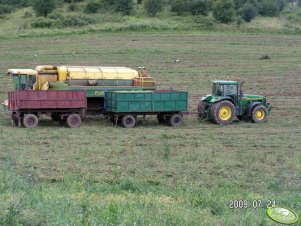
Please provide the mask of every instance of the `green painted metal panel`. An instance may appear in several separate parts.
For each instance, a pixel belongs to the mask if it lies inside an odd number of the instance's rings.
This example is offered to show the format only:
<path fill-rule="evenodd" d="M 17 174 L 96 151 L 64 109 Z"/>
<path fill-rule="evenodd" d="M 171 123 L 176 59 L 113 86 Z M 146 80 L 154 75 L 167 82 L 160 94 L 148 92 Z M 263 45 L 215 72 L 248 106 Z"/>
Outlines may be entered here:
<path fill-rule="evenodd" d="M 188 104 L 188 92 L 178 91 L 167 91 L 162 91 L 107 91 L 105 95 L 105 107 L 107 112 L 186 112 Z"/>
<path fill-rule="evenodd" d="M 106 91 L 122 91 L 120 90 L 127 91 L 138 91 L 149 90 L 153 90 L 156 88 L 154 87 L 106 87 L 88 86 L 68 86 L 68 90 L 85 90 L 87 94 L 87 97 L 104 97 L 105 90 Z"/>

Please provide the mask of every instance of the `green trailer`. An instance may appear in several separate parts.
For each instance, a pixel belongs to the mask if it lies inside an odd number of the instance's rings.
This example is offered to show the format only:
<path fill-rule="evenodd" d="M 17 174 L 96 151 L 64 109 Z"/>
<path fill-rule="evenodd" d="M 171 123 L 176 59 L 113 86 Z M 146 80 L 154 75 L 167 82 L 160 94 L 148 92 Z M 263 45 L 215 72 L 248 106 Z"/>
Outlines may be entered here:
<path fill-rule="evenodd" d="M 156 115 L 159 123 L 162 124 L 169 124 L 170 126 L 177 127 L 182 125 L 183 112 L 187 112 L 188 106 L 188 92 L 183 91 L 167 90 L 156 90 L 154 91 L 109 91 L 105 92 L 105 114 L 108 120 L 115 124 L 120 123 L 123 127 L 130 128 L 134 127 L 137 120 L 137 116 Z"/>

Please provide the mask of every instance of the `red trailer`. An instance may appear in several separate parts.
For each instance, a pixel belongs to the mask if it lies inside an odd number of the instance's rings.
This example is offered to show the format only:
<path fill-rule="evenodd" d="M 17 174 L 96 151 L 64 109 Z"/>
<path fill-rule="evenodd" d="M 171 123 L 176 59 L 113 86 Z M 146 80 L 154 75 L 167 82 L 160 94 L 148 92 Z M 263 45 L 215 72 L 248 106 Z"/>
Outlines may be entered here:
<path fill-rule="evenodd" d="M 28 128 L 34 128 L 38 123 L 38 119 L 42 114 L 50 116 L 53 120 L 57 121 L 61 124 L 66 122 L 68 126 L 72 128 L 79 127 L 81 123 L 81 120 L 84 115 L 87 108 L 87 100 L 85 91 L 61 90 L 49 90 L 45 91 L 27 90 L 17 91 L 9 92 L 9 101 L 8 110 L 11 111 L 13 125 L 21 126 L 21 124 Z"/>

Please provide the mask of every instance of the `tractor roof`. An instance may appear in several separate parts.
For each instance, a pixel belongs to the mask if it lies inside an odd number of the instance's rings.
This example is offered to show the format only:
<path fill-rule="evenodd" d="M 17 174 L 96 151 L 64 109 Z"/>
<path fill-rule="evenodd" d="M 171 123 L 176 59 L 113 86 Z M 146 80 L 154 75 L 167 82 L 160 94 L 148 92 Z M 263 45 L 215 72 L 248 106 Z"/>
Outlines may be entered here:
<path fill-rule="evenodd" d="M 8 73 L 9 75 L 11 74 L 15 74 L 30 75 L 36 75 L 38 74 L 37 71 L 30 69 L 8 69 Z"/>
<path fill-rule="evenodd" d="M 222 80 L 214 80 L 213 82 L 214 84 L 218 84 L 233 85 L 237 85 L 238 83 L 238 81 L 234 81 Z"/>

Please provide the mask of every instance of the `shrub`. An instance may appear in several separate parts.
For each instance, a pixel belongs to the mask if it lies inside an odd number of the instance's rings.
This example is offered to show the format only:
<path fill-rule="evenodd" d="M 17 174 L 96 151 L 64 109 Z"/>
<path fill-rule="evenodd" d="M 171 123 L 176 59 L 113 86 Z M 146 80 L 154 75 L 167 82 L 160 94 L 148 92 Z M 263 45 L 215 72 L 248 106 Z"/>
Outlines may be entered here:
<path fill-rule="evenodd" d="M 235 10 L 237 10 L 243 7 L 243 6 L 246 2 L 246 0 L 234 0 L 234 6 Z"/>
<path fill-rule="evenodd" d="M 24 14 L 23 18 L 29 18 L 33 16 L 30 12 L 26 11 Z"/>
<path fill-rule="evenodd" d="M 260 10 L 259 8 L 259 13 L 264 16 L 271 16 L 269 17 L 277 16 L 279 12 L 278 7 L 275 1 L 273 0 L 264 0 L 261 5 Z"/>
<path fill-rule="evenodd" d="M 282 11 L 285 7 L 287 5 L 287 1 L 285 0 L 276 0 L 276 4 L 278 8 L 279 11 Z"/>
<path fill-rule="evenodd" d="M 84 9 L 84 12 L 90 14 L 96 13 L 101 9 L 101 5 L 100 2 L 94 1 L 89 1 L 86 5 Z"/>
<path fill-rule="evenodd" d="M 121 12 L 122 14 L 127 15 L 131 14 L 134 8 L 134 5 L 133 0 L 115 0 L 114 3 L 115 7 L 115 11 L 117 12 Z"/>
<path fill-rule="evenodd" d="M 27 7 L 32 5 L 32 0 L 21 0 L 19 4 L 20 7 Z"/>
<path fill-rule="evenodd" d="M 148 15 L 153 16 L 154 16 L 163 9 L 164 2 L 162 1 L 164 0 L 145 0 L 144 7 Z"/>
<path fill-rule="evenodd" d="M 47 16 L 51 19 L 52 19 L 56 20 L 61 19 L 61 20 L 65 18 L 64 17 L 59 11 L 56 10 L 54 11 L 50 14 Z"/>
<path fill-rule="evenodd" d="M 65 27 L 70 27 L 85 26 L 90 24 L 94 24 L 96 21 L 94 19 L 82 16 L 72 16 L 64 18 L 59 21 L 58 26 Z"/>
<path fill-rule="evenodd" d="M 193 15 L 202 15 L 207 16 L 209 11 L 211 7 L 211 1 L 205 0 L 191 0 L 189 4 L 189 12 Z"/>
<path fill-rule="evenodd" d="M 74 2 L 71 2 L 69 6 L 68 5 L 68 10 L 74 12 L 72 11 L 77 11 L 78 9 L 77 3 L 76 5 Z"/>
<path fill-rule="evenodd" d="M 254 6 L 250 4 L 246 4 L 238 11 L 240 12 L 238 12 L 241 17 L 245 22 L 249 22 L 255 18 L 256 16 L 256 10 Z"/>
<path fill-rule="evenodd" d="M 33 7 L 38 17 L 39 16 L 47 17 L 47 15 L 53 11 L 56 7 L 56 1 L 54 0 L 46 0 L 48 1 L 42 0 L 35 0 Z"/>
<path fill-rule="evenodd" d="M 214 18 L 213 18 L 209 16 L 207 17 L 201 15 L 194 17 L 194 19 L 195 23 L 199 25 L 199 28 L 206 30 L 210 30 L 214 28 L 215 24 L 215 22 Z"/>
<path fill-rule="evenodd" d="M 174 12 L 178 15 L 182 15 L 187 12 L 189 11 L 189 5 L 188 0 L 174 0 L 170 2 L 171 6 L 171 11 Z"/>
<path fill-rule="evenodd" d="M 232 21 L 235 12 L 234 9 L 234 5 L 232 0 L 218 0 L 214 2 L 213 9 L 213 15 L 215 19 L 223 23 L 228 23 Z"/>
<path fill-rule="evenodd" d="M 31 23 L 31 26 L 34 28 L 49 28 L 53 26 L 54 25 L 56 21 L 52 19 L 48 18 L 38 17 L 35 21 Z"/>
<path fill-rule="evenodd" d="M 35 21 L 31 23 L 31 26 L 34 28 L 42 28 L 61 27 L 78 27 L 85 26 L 90 24 L 94 24 L 96 21 L 92 18 L 81 16 L 73 16 L 63 17 L 62 15 L 60 16 L 54 16 L 58 13 L 52 13 L 54 14 L 50 14 L 48 18 L 38 17 Z"/>
<path fill-rule="evenodd" d="M 0 5 L 0 15 L 2 15 L 10 13 L 14 10 L 14 7 L 10 5 Z"/>

